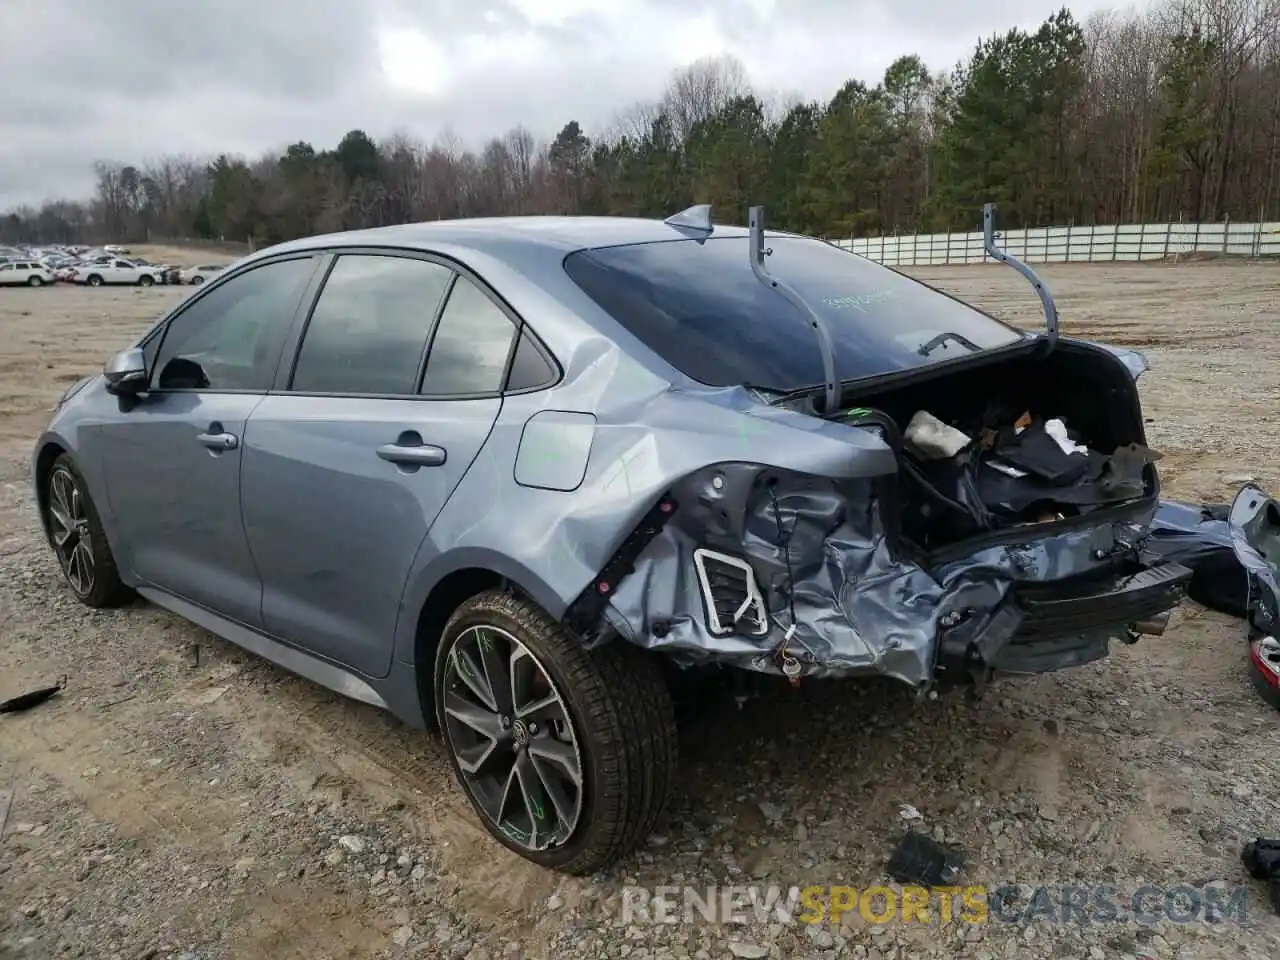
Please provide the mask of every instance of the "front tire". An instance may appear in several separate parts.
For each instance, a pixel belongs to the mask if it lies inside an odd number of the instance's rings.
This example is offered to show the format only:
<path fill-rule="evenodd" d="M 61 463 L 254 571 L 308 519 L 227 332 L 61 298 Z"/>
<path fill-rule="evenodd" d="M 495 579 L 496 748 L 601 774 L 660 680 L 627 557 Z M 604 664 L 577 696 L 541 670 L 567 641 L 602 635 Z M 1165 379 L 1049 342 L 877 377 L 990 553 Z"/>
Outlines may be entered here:
<path fill-rule="evenodd" d="M 31 276 L 28 281 L 28 285 L 34 288 L 37 288 L 43 285 L 43 279 L 38 276 Z"/>
<path fill-rule="evenodd" d="M 655 828 L 666 807 L 677 770 L 677 735 L 671 698 L 656 662 L 641 650 L 619 641 L 590 650 L 530 601 L 502 590 L 491 590 L 465 601 L 448 621 L 435 655 L 434 684 L 436 715 L 455 776 L 484 826 L 504 846 L 536 864 L 578 876 L 605 868 L 632 852 Z"/>
<path fill-rule="evenodd" d="M 193 276 L 189 282 L 190 285 L 201 285 L 204 281 L 204 276 L 197 275 Z"/>
<path fill-rule="evenodd" d="M 96 508 L 87 491 L 87 486 L 69 454 L 63 453 L 56 458 L 45 483 L 44 510 L 49 539 L 67 584 L 82 603 L 94 608 L 117 607 L 133 598 L 133 591 L 122 582 Z"/>
<path fill-rule="evenodd" d="M 142 275 L 138 282 L 141 287 L 151 287 L 155 282 L 153 277 L 149 275 Z"/>

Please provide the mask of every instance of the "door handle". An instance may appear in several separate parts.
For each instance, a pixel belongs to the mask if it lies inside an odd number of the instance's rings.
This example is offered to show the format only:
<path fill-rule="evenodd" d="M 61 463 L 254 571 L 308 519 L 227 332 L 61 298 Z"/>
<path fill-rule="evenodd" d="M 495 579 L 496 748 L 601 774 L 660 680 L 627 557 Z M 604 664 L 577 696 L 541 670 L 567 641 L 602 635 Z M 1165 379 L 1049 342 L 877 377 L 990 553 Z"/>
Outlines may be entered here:
<path fill-rule="evenodd" d="M 201 433 L 197 435 L 197 441 L 212 451 L 226 451 L 235 449 L 238 445 L 238 437 L 234 434 L 227 432 L 220 433 Z"/>
<path fill-rule="evenodd" d="M 402 466 L 440 466 L 446 462 L 446 451 L 441 447 L 432 445 L 392 443 L 378 447 L 376 453 L 382 459 Z"/>

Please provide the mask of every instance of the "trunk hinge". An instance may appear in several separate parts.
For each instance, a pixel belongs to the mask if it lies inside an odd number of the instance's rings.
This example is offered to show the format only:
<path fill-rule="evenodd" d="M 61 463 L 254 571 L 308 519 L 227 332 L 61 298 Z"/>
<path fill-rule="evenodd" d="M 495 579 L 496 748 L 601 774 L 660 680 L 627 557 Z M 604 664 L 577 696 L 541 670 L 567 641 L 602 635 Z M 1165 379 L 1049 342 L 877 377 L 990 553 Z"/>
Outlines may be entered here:
<path fill-rule="evenodd" d="M 998 247 L 995 240 L 995 203 L 986 203 L 983 208 L 984 251 L 995 260 L 1013 267 L 1031 283 L 1042 303 L 1047 331 L 1045 354 L 1053 350 L 1059 335 L 1059 323 L 1056 305 L 1046 286 L 1032 268 Z"/>
<path fill-rule="evenodd" d="M 806 317 L 818 343 L 822 358 L 825 382 L 825 413 L 832 414 L 839 409 L 841 398 L 841 385 L 836 373 L 834 347 L 828 331 L 821 318 L 799 293 L 783 282 L 771 276 L 765 266 L 765 258 L 773 252 L 764 246 L 764 206 L 758 205 L 749 208 L 750 248 L 751 267 L 754 274 L 761 282 L 778 291 Z"/>

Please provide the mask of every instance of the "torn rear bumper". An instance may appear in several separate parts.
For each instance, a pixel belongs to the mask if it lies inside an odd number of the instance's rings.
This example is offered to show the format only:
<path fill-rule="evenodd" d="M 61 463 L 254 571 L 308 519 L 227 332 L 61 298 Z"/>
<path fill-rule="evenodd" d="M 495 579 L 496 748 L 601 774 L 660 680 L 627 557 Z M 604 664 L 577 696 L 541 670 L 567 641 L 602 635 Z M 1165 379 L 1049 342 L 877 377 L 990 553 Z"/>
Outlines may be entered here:
<path fill-rule="evenodd" d="M 1027 529 L 947 562 L 922 561 L 895 540 L 882 478 L 844 481 L 782 473 L 751 464 L 719 464 L 690 477 L 663 499 L 569 612 L 569 622 L 591 643 L 614 635 L 687 664 L 713 663 L 790 676 L 834 677 L 891 676 L 918 687 L 960 681 L 993 672 L 1038 673 L 1081 664 L 1106 656 L 1111 639 L 1133 641 L 1140 633 L 1160 633 L 1168 613 L 1182 598 L 1192 570 L 1142 552 L 1156 504 L 1146 500 L 1090 515 L 1090 523 Z"/>
<path fill-rule="evenodd" d="M 1001 673 L 1036 674 L 1082 665 L 1104 657 L 1122 625 L 1121 638 L 1132 641 L 1143 635 L 1162 635 L 1173 607 L 1180 603 L 1192 575 L 1191 569 L 1172 562 L 1149 566 L 1136 562 L 1098 576 L 1083 576 L 1064 581 L 1016 585 L 997 612 L 975 637 L 958 627 L 944 633 L 939 644 L 938 675 L 945 679 L 991 670 Z"/>

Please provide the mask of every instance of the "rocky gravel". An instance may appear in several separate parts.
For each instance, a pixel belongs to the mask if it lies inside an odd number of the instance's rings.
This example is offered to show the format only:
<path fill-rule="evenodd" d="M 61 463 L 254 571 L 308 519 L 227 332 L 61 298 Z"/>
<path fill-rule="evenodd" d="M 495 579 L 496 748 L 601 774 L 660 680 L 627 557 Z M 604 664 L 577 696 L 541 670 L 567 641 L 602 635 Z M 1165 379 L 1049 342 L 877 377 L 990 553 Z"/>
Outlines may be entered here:
<path fill-rule="evenodd" d="M 438 739 L 291 676 L 151 606 L 92 612 L 72 600 L 39 536 L 27 475 L 29 444 L 66 379 L 152 321 L 180 291 L 54 291 L 0 293 L 0 578 L 0 698 L 67 677 L 64 692 L 28 713 L 0 716 L 0 959 L 78 957 L 100 960 L 263 958 L 644 958 L 857 958 L 1260 959 L 1280 956 L 1280 922 L 1238 861 L 1245 840 L 1279 832 L 1280 717 L 1250 692 L 1241 624 L 1186 603 L 1164 636 L 1117 648 L 1107 661 L 1052 676 L 1001 682 L 975 702 L 958 695 L 920 704 L 892 683 L 808 685 L 747 703 L 710 699 L 700 722 L 687 730 L 680 791 L 669 819 L 638 853 L 606 874 L 578 880 L 535 869 L 486 838 L 451 779 Z M 1189 499 L 1226 499 L 1247 475 L 1279 490 L 1278 264 L 1200 264 L 1060 267 L 1046 271 L 1070 332 L 1142 346 L 1154 362 L 1143 388 L 1152 446 L 1161 450 L 1166 493 Z M 661 904 L 639 904 L 636 888 L 767 892 L 811 885 L 891 888 L 884 865 L 905 830 L 923 831 L 965 854 L 959 887 L 1007 888 L 981 924 L 930 907 L 929 922 L 871 922 L 856 908 L 831 923 L 805 924 L 774 904 L 740 905 L 739 916 L 660 923 Z M 1034 322 L 1035 303 L 1011 272 L 992 267 L 920 270 L 920 274 L 1024 323 Z M 1063 887 L 1093 894 L 1110 886 L 1121 909 L 1144 887 L 1149 907 L 1177 888 L 1165 917 L 1079 920 L 1061 907 Z M 1240 888 L 1244 910 L 1213 924 L 1184 902 L 1190 890 L 1204 903 Z"/>

